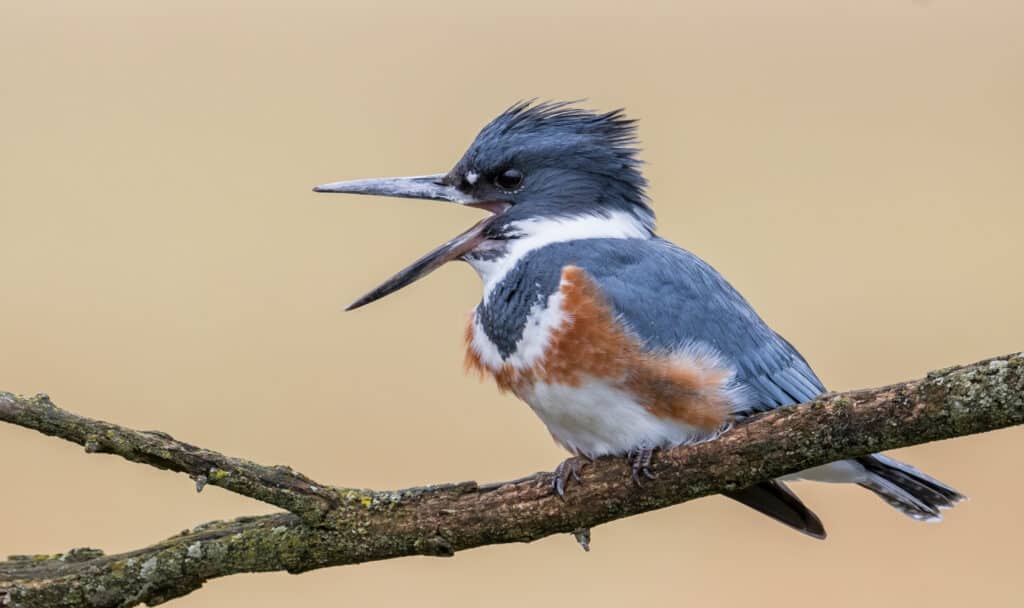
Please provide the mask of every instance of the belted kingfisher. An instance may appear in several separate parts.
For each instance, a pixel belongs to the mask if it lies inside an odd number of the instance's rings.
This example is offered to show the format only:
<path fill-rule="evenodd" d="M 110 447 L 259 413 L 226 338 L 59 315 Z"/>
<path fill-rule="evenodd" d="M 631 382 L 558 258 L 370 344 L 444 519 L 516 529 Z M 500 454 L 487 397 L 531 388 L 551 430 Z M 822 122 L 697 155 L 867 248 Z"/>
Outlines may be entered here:
<path fill-rule="evenodd" d="M 465 332 L 467 368 L 493 377 L 501 391 L 512 391 L 538 414 L 557 443 L 574 455 L 556 468 L 552 490 L 560 496 L 588 459 L 618 455 L 627 458 L 635 481 L 650 477 L 654 450 L 712 439 L 737 419 L 777 407 L 811 401 L 826 390 L 799 351 L 767 325 L 723 277 L 699 257 L 657 236 L 638 153 L 635 123 L 620 110 L 598 113 L 579 108 L 571 102 L 520 102 L 487 123 L 454 168 L 444 174 L 334 182 L 313 188 L 318 192 L 350 193 L 447 201 L 491 212 L 490 216 L 424 256 L 349 306 L 352 310 L 403 288 L 451 260 L 468 261 L 483 281 L 483 295 L 472 314 Z M 786 478 L 860 484 L 914 520 L 939 521 L 940 511 L 965 498 L 953 488 L 880 453 L 809 469 Z M 821 522 L 780 479 L 725 494 L 809 536 L 825 538 Z"/>

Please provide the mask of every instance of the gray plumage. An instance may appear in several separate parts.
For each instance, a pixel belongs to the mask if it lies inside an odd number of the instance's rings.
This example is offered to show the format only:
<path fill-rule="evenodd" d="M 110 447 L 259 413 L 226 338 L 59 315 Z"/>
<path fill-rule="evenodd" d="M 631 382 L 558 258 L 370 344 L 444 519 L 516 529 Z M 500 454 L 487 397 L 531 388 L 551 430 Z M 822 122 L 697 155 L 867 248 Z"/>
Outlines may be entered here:
<path fill-rule="evenodd" d="M 734 372 L 735 417 L 812 400 L 826 389 L 801 354 L 766 324 L 740 294 L 722 276 L 700 258 L 654 235 L 655 223 L 638 154 L 635 123 L 618 110 L 603 113 L 587 111 L 563 102 L 515 104 L 486 125 L 448 174 L 333 182 L 315 190 L 442 200 L 483 208 L 495 214 L 417 261 L 350 306 L 359 307 L 402 288 L 452 259 L 468 260 L 485 280 L 485 298 L 477 307 L 475 321 L 490 342 L 485 351 L 498 368 L 515 357 L 530 322 L 542 327 L 533 312 L 544 309 L 550 295 L 559 288 L 562 270 L 569 265 L 580 267 L 595 281 L 619 321 L 649 352 L 662 354 L 709 349 Z M 964 498 L 955 490 L 905 464 L 877 454 L 799 472 L 801 478 L 859 483 L 913 519 L 937 520 L 939 511 Z M 585 410 L 593 404 L 594 392 L 583 397 L 548 391 L 529 402 L 550 428 L 557 426 L 566 435 L 577 433 L 607 454 L 661 446 L 638 445 L 654 433 L 635 417 L 650 414 L 620 407 L 629 401 L 615 394 L 603 402 L 604 419 Z M 726 495 L 811 536 L 825 536 L 819 519 L 778 479 Z M 678 445 L 682 438 L 656 420 L 657 441 Z M 577 221 L 571 236 L 557 233 Z"/>
<path fill-rule="evenodd" d="M 531 308 L 557 290 L 562 268 L 570 264 L 582 268 L 595 280 L 619 319 L 652 352 L 676 352 L 688 346 L 709 345 L 737 371 L 736 381 L 749 399 L 739 414 L 771 409 L 777 406 L 808 401 L 826 390 L 800 354 L 785 340 L 769 328 L 746 301 L 720 274 L 697 256 L 660 238 L 645 239 L 587 239 L 552 244 L 527 254 L 479 306 L 481 322 L 491 341 L 507 352 L 512 352 L 522 333 Z"/>
<path fill-rule="evenodd" d="M 512 207 L 495 219 L 489 228 L 490 235 L 500 237 L 509 224 L 531 217 L 566 217 L 593 212 L 625 211 L 652 228 L 655 218 L 645 192 L 647 183 L 641 171 L 635 121 L 626 118 L 622 110 L 596 113 L 573 107 L 568 102 L 550 102 L 535 104 L 524 102 L 513 105 L 486 125 L 448 175 L 451 184 L 480 200 L 498 200 L 513 203 Z M 495 179 L 505 168 L 515 167 L 527 175 L 526 188 L 510 192 L 494 185 Z M 472 172 L 480 175 L 476 183 L 470 183 L 463 177 Z"/>
<path fill-rule="evenodd" d="M 546 300 L 558 287 L 562 269 L 569 265 L 580 267 L 597 283 L 619 321 L 651 352 L 674 352 L 689 347 L 711 347 L 736 373 L 735 382 L 745 400 L 737 409 L 737 417 L 812 400 L 826 389 L 800 353 L 759 317 L 747 301 L 715 270 L 698 256 L 657 237 L 649 239 L 582 239 L 548 245 L 525 255 L 477 308 L 482 328 L 505 355 L 515 350 L 532 308 Z M 916 520 L 938 519 L 940 511 L 964 498 L 954 489 L 918 471 L 913 467 L 879 454 L 852 461 L 868 474 L 860 485 L 873 491 L 886 502 Z M 820 522 L 781 482 L 767 482 L 729 496 L 812 536 L 824 537 Z"/>

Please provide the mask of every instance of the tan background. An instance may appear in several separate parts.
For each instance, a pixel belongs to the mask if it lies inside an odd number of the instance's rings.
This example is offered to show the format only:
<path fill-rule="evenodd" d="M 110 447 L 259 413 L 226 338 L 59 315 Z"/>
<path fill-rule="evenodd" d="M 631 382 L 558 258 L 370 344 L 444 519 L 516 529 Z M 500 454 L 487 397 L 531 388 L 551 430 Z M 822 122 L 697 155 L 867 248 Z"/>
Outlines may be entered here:
<path fill-rule="evenodd" d="M 519 1 L 500 11 L 479 2 L 374 6 L 369 3 L 3 2 L 0 16 L 0 389 L 50 393 L 58 404 L 91 416 L 152 430 L 265 463 L 288 463 L 319 480 L 380 488 L 469 479 L 497 480 L 552 467 L 563 457 L 525 406 L 461 374 L 461 331 L 480 286 L 468 266 L 449 267 L 405 292 L 352 314 L 340 309 L 382 278 L 477 219 L 478 212 L 409 201 L 316 196 L 310 186 L 334 179 L 447 170 L 485 121 L 519 97 L 588 98 L 592 108 L 626 107 L 640 122 L 661 233 L 706 257 L 738 286 L 775 328 L 797 344 L 832 389 L 877 385 L 917 376 L 926 370 L 1024 348 L 1021 223 L 1024 219 L 1024 3 L 938 0 L 638 3 Z M 1021 430 L 903 450 L 900 455 L 972 496 L 941 525 L 916 525 L 857 488 L 798 487 L 829 525 L 830 540 L 814 542 L 717 497 L 600 527 L 588 556 L 569 537 L 464 552 L 451 560 L 412 558 L 291 576 L 276 573 L 217 580 L 175 606 L 324 606 L 713 605 L 1021 605 Z M 213 487 L 197 497 L 186 478 L 105 457 L 85 457 L 80 448 L 4 425 L 0 429 L 0 554 L 56 551 L 83 545 L 125 551 L 207 520 L 269 510 Z"/>

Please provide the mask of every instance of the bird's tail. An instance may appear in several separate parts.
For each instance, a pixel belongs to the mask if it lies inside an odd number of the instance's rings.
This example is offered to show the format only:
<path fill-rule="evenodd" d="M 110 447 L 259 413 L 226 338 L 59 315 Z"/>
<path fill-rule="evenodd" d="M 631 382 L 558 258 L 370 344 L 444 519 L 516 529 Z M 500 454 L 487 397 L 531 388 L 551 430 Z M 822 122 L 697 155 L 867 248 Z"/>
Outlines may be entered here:
<path fill-rule="evenodd" d="M 723 493 L 723 495 L 735 500 L 796 530 L 815 538 L 822 539 L 826 538 L 826 532 L 819 518 L 781 481 L 775 480 L 756 484 L 739 490 Z"/>
<path fill-rule="evenodd" d="M 908 465 L 880 454 L 876 454 L 856 459 L 866 470 L 868 474 L 866 481 L 860 481 L 859 485 L 872 491 L 887 503 L 913 519 L 932 522 L 941 520 L 940 510 L 950 508 L 956 503 L 966 498 L 954 489 Z"/>

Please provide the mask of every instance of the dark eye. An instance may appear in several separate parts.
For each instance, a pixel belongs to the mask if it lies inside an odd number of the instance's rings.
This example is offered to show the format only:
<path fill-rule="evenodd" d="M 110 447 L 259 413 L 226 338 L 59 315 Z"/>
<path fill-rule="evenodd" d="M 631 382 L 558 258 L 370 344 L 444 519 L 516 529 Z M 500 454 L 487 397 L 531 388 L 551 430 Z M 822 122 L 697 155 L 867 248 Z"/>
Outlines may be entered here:
<path fill-rule="evenodd" d="M 523 178 L 523 174 L 518 169 L 510 168 L 503 171 L 495 177 L 495 182 L 497 186 L 505 190 L 515 190 L 522 184 Z"/>

